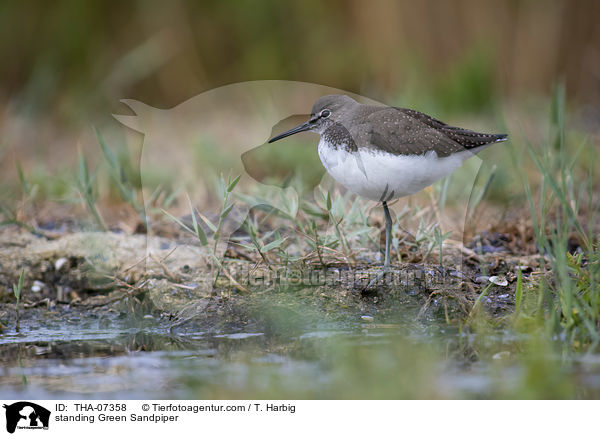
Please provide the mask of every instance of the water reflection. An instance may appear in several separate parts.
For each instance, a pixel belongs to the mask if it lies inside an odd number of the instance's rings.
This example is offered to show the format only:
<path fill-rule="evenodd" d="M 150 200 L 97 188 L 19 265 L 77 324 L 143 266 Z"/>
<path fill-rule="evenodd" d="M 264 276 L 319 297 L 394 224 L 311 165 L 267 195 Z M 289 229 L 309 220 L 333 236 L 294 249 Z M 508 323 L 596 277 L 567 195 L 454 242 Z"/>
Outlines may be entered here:
<path fill-rule="evenodd" d="M 233 324 L 219 331 L 188 327 L 171 333 L 168 320 L 145 316 L 135 318 L 116 313 L 109 316 L 88 317 L 83 314 L 67 315 L 43 327 L 34 316 L 24 322 L 20 333 L 7 330 L 0 337 L 0 395 L 4 397 L 59 398 L 202 398 L 220 399 L 260 398 L 598 398 L 600 394 L 600 357 L 593 355 L 571 357 L 555 344 L 533 340 L 530 336 L 498 330 L 481 331 L 477 334 L 435 318 L 416 317 L 418 306 L 403 302 L 380 311 L 349 310 L 332 313 L 306 305 L 293 304 L 293 297 L 279 295 L 268 304 L 264 300 L 249 310 L 256 322 Z"/>

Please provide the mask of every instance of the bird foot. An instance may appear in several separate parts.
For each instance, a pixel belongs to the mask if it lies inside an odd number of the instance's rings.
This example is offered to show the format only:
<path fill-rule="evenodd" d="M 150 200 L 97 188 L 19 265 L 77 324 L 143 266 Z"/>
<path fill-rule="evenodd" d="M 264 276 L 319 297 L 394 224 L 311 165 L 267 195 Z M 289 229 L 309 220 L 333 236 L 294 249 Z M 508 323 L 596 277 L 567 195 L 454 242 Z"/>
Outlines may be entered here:
<path fill-rule="evenodd" d="M 391 270 L 390 266 L 388 265 L 384 265 L 382 270 L 377 274 L 377 276 L 372 279 L 369 283 L 362 291 L 363 292 L 364 292 L 372 288 L 381 278 L 385 276 L 385 274 Z"/>

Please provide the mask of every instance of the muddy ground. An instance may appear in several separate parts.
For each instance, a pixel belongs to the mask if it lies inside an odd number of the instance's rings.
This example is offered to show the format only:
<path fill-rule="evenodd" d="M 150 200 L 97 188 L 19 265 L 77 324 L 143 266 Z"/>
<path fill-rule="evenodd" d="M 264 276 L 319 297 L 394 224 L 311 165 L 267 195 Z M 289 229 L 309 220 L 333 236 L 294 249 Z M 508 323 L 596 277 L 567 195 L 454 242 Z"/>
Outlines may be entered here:
<path fill-rule="evenodd" d="M 21 302 L 21 321 L 49 323 L 56 318 L 90 319 L 109 327 L 115 318 L 126 316 L 135 320 L 156 320 L 173 330 L 192 329 L 213 332 L 224 331 L 270 331 L 284 319 L 287 326 L 294 326 L 294 319 L 321 321 L 354 315 L 367 318 L 377 314 L 380 318 L 400 305 L 413 308 L 417 317 L 435 317 L 450 323 L 468 316 L 483 290 L 485 294 L 478 302 L 491 314 L 502 317 L 513 309 L 517 270 L 521 269 L 525 283 L 536 276 L 540 258 L 535 255 L 517 257 L 506 252 L 502 238 L 480 235 L 488 248 L 477 252 L 460 244 L 445 244 L 444 267 L 434 263 L 407 263 L 396 266 L 371 288 L 365 288 L 370 280 L 378 274 L 377 253 L 362 252 L 363 264 L 346 264 L 335 259 L 318 262 L 309 256 L 293 265 L 266 265 L 229 245 L 223 264 L 224 268 L 215 279 L 217 268 L 207 250 L 192 241 L 139 234 L 103 232 L 84 232 L 47 236 L 33 234 L 16 226 L 8 226 L 0 229 L 0 320 L 3 329 L 14 328 L 16 322 L 15 299 L 11 286 L 17 282 L 22 268 L 26 273 Z"/>

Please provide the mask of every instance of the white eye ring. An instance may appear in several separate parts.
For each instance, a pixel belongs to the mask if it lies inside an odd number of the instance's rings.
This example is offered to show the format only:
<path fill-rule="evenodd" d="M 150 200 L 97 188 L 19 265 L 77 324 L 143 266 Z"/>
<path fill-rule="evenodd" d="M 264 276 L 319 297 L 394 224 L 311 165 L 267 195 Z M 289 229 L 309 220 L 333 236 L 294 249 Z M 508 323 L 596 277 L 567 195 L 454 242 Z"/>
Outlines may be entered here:
<path fill-rule="evenodd" d="M 320 112 L 320 117 L 323 118 L 327 118 L 331 115 L 331 111 L 327 109 L 325 109 Z"/>

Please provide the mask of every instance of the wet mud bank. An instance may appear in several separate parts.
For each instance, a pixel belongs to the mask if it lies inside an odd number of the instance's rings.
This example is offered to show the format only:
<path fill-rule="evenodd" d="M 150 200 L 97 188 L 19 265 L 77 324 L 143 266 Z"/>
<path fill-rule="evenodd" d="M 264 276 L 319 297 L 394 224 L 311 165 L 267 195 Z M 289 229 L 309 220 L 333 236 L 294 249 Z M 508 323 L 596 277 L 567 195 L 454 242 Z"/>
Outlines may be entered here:
<path fill-rule="evenodd" d="M 21 306 L 21 322 L 26 323 L 44 323 L 53 316 L 41 314 L 64 313 L 83 319 L 110 319 L 115 314 L 133 320 L 153 320 L 172 331 L 194 329 L 213 332 L 242 330 L 267 331 L 281 319 L 287 322 L 318 323 L 362 316 L 386 318 L 396 310 L 414 311 L 416 317 L 449 321 L 468 314 L 477 300 L 489 313 L 501 315 L 512 309 L 516 274 L 513 269 L 501 276 L 483 276 L 463 265 L 460 269 L 423 264 L 407 264 L 394 267 L 368 289 L 367 284 L 381 272 L 380 266 L 301 263 L 286 266 L 268 265 L 248 259 L 225 257 L 221 269 L 217 267 L 206 249 L 192 243 L 154 236 L 98 232 L 66 234 L 55 239 L 43 238 L 15 228 L 4 228 L 0 234 L 0 320 L 6 330 L 15 324 L 15 299 L 11 289 L 23 269 L 25 277 Z M 105 327 L 112 328 L 109 320 Z"/>

